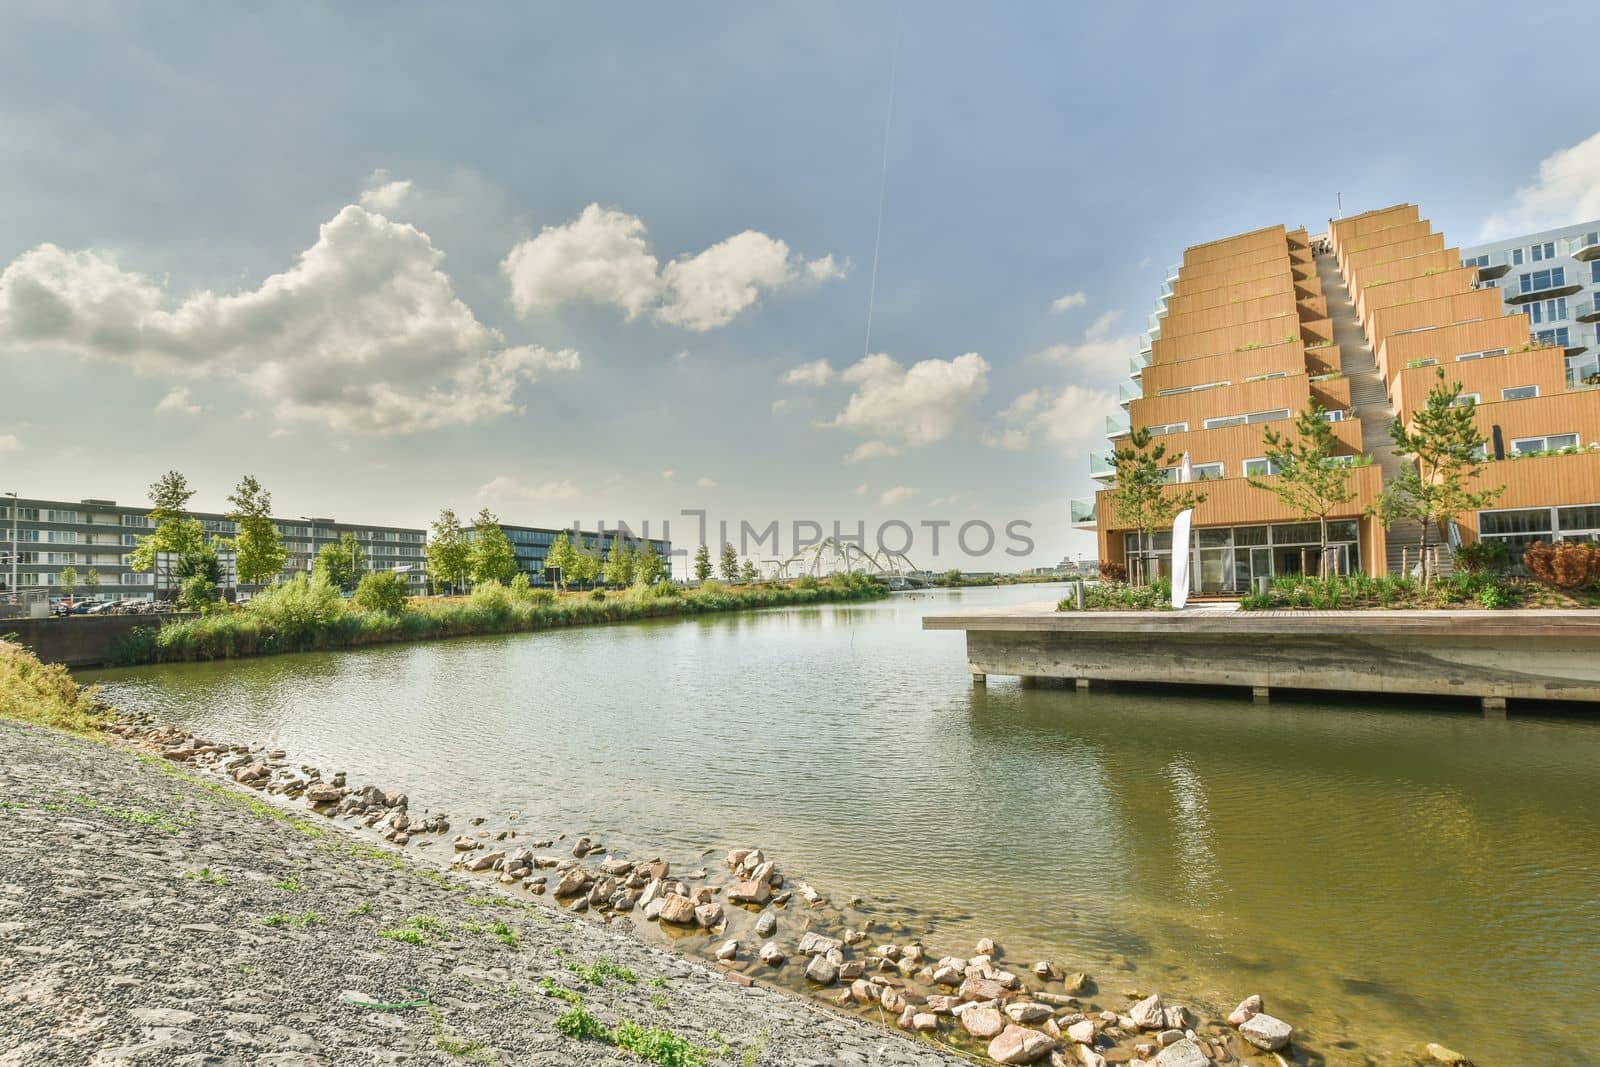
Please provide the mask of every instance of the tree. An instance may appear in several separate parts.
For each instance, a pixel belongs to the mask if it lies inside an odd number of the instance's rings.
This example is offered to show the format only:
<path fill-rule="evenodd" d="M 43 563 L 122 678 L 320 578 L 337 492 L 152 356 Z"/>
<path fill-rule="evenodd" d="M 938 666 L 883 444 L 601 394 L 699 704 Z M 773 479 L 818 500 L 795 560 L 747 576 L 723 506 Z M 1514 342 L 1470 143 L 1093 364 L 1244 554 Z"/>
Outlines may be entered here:
<path fill-rule="evenodd" d="M 1458 404 L 1462 384 L 1448 384 L 1441 367 L 1424 408 L 1416 413 L 1409 428 L 1398 419 L 1391 424 L 1390 433 L 1397 452 L 1415 461 L 1387 485 L 1374 510 L 1388 528 L 1405 519 L 1420 524 L 1418 547 L 1422 584 L 1426 586 L 1430 578 L 1426 553 L 1435 527 L 1457 515 L 1489 506 L 1503 493 L 1504 486 L 1473 491 L 1467 485 L 1482 474 L 1487 464 L 1486 443 L 1478 428 L 1473 404 Z"/>
<path fill-rule="evenodd" d="M 1191 490 L 1168 491 L 1168 464 L 1164 463 L 1165 445 L 1157 442 L 1152 448 L 1149 430 L 1141 429 L 1131 434 L 1127 444 L 1112 453 L 1116 484 L 1107 494 L 1113 510 L 1113 519 L 1119 526 L 1136 530 L 1138 558 L 1130 573 L 1141 585 L 1146 578 L 1144 563 L 1147 550 L 1147 536 L 1150 531 L 1167 527 L 1180 512 L 1204 502 L 1207 497 Z"/>
<path fill-rule="evenodd" d="M 233 543 L 236 554 L 236 568 L 239 582 L 244 585 L 265 585 L 282 573 L 287 561 L 287 554 L 277 529 L 271 518 L 271 496 L 253 475 L 245 475 L 227 499 L 233 509 L 227 515 L 238 527 Z"/>
<path fill-rule="evenodd" d="M 391 615 L 399 615 L 404 611 L 406 602 L 405 580 L 401 575 L 391 571 L 376 571 L 364 575 L 357 585 L 352 600 L 353 605 L 360 610 Z"/>
<path fill-rule="evenodd" d="M 470 546 L 470 572 L 474 583 L 509 582 L 519 569 L 514 548 L 501 527 L 497 516 L 484 507 L 475 518 Z"/>
<path fill-rule="evenodd" d="M 631 544 L 625 544 L 618 537 L 613 542 L 604 567 L 605 580 L 608 585 L 623 587 L 633 584 L 637 576 L 638 560 L 636 548 Z"/>
<path fill-rule="evenodd" d="M 330 585 L 346 591 L 353 589 L 364 562 L 364 555 L 354 534 L 347 531 L 341 535 L 338 542 L 324 545 L 317 554 L 314 566 L 314 573 L 324 578 Z"/>
<path fill-rule="evenodd" d="M 721 552 L 720 563 L 720 570 L 722 577 L 725 581 L 733 582 L 737 580 L 739 575 L 739 561 L 733 545 L 725 542 Z"/>
<path fill-rule="evenodd" d="M 586 586 L 593 585 L 600 576 L 601 566 L 598 550 L 594 543 L 580 540 L 580 544 L 574 547 L 571 571 L 571 580 L 577 584 Z"/>
<path fill-rule="evenodd" d="M 694 560 L 694 574 L 697 581 L 704 582 L 712 576 L 713 571 L 710 559 L 708 546 L 703 543 L 698 546 Z"/>
<path fill-rule="evenodd" d="M 1303 519 L 1316 519 L 1320 525 L 1319 576 L 1326 577 L 1328 568 L 1327 521 L 1330 514 L 1355 499 L 1356 493 L 1351 484 L 1349 467 L 1335 460 L 1337 441 L 1325 410 L 1314 398 L 1294 422 L 1295 437 L 1291 440 L 1269 426 L 1263 432 L 1265 457 L 1275 472 L 1263 477 L 1252 476 L 1246 480 L 1251 487 L 1270 492 L 1287 508 Z"/>
<path fill-rule="evenodd" d="M 66 596 L 71 597 L 75 590 L 78 580 L 78 574 L 75 567 L 70 565 L 62 568 L 58 575 L 58 583 L 64 590 Z"/>
<path fill-rule="evenodd" d="M 431 535 L 426 551 L 430 579 L 436 591 L 446 587 L 457 589 L 459 583 L 464 583 L 470 564 L 470 544 L 454 511 L 448 507 L 441 510 L 438 519 L 431 524 Z"/>
<path fill-rule="evenodd" d="M 637 554 L 633 579 L 635 584 L 652 585 L 667 576 L 665 562 L 657 552 L 653 544 L 646 542 L 644 549 Z"/>
<path fill-rule="evenodd" d="M 134 571 L 148 572 L 155 570 L 157 555 L 169 553 L 182 557 L 199 551 L 206 545 L 207 535 L 201 524 L 187 515 L 187 505 L 195 491 L 189 488 L 185 476 L 176 471 L 169 471 L 149 487 L 149 498 L 153 506 L 148 516 L 153 526 L 153 533 L 139 538 L 127 562 Z"/>
<path fill-rule="evenodd" d="M 756 565 L 753 561 L 747 559 L 743 564 L 740 572 L 742 580 L 747 584 L 752 584 L 760 580 L 760 573 Z"/>
<path fill-rule="evenodd" d="M 546 568 L 557 572 L 556 580 L 558 588 L 565 589 L 567 583 L 575 579 L 574 569 L 577 552 L 573 547 L 566 531 L 562 531 L 556 537 L 547 551 L 545 559 Z"/>
<path fill-rule="evenodd" d="M 86 589 L 93 595 L 100 585 L 100 575 L 97 569 L 91 567 L 85 574 L 83 578 L 83 583 Z"/>

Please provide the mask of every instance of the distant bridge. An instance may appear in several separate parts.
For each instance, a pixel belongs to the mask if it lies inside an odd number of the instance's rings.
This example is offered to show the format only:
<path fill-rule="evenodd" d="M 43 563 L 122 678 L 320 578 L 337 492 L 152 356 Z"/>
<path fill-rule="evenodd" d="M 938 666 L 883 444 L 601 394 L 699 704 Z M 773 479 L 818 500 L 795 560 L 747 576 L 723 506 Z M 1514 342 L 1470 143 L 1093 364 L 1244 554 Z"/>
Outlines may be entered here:
<path fill-rule="evenodd" d="M 924 573 L 903 553 L 882 549 L 874 554 L 852 541 L 843 541 L 829 537 L 798 551 L 786 559 L 767 561 L 775 566 L 776 577 L 784 579 L 807 575 L 819 577 L 840 571 L 865 574 L 884 583 L 891 589 L 925 588 L 930 584 Z"/>

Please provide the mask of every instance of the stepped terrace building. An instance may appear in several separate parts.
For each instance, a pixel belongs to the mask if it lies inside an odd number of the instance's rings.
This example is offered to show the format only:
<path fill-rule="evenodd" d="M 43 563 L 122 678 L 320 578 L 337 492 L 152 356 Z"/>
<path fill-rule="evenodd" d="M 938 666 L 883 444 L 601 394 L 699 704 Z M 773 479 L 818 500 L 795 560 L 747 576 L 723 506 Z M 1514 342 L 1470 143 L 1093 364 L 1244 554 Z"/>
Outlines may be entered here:
<path fill-rule="evenodd" d="M 1187 461 L 1207 500 L 1195 509 L 1192 578 L 1196 592 L 1241 593 L 1255 577 L 1300 572 L 1315 565 L 1318 525 L 1285 510 L 1271 493 L 1247 485 L 1249 475 L 1269 475 L 1261 432 L 1274 423 L 1279 431 L 1313 398 L 1327 410 L 1343 461 L 1350 463 L 1354 499 L 1329 519 L 1331 562 L 1340 572 L 1390 573 L 1413 565 L 1417 526 L 1386 529 L 1364 513 L 1407 462 L 1389 444 L 1390 422 L 1414 417 L 1443 367 L 1447 381 L 1463 384 L 1462 403 L 1474 403 L 1491 461 L 1481 483 L 1508 488 L 1492 509 L 1457 517 L 1441 535 L 1446 546 L 1488 537 L 1518 548 L 1536 539 L 1600 538 L 1599 392 L 1572 361 L 1572 338 L 1541 333 L 1519 307 L 1549 297 L 1542 266 L 1506 297 L 1479 277 L 1485 265 L 1446 243 L 1414 205 L 1400 205 L 1333 222 L 1325 238 L 1275 226 L 1189 248 L 1166 280 L 1150 333 L 1122 395 L 1127 418 L 1108 418 L 1108 437 L 1117 448 L 1134 428 L 1147 429 L 1164 444 L 1170 461 Z M 1073 524 L 1097 531 L 1102 559 L 1131 564 L 1139 549 L 1102 489 L 1092 501 L 1073 501 Z M 1170 573 L 1171 534 L 1162 531 L 1146 549 L 1146 573 Z M 1600 255 L 1600 242 L 1576 232 L 1561 249 L 1576 256 Z M 1109 483 L 1114 477 L 1109 452 L 1090 457 L 1091 475 Z"/>
<path fill-rule="evenodd" d="M 52 596 L 66 592 L 61 583 L 61 570 L 71 566 L 77 573 L 76 593 L 112 599 L 154 599 L 156 574 L 135 572 L 126 561 L 140 537 L 152 531 L 147 507 L 122 506 L 111 500 L 87 499 L 76 502 L 0 497 L 0 553 L 7 557 L 0 567 L 0 590 L 11 589 L 13 528 L 15 532 L 17 587 L 22 590 L 47 588 Z M 362 550 L 362 571 L 393 570 L 405 575 L 409 592 L 420 595 L 427 590 L 425 532 L 421 529 L 341 523 L 329 518 L 273 519 L 289 557 L 282 578 L 309 572 L 321 547 L 338 542 L 345 532 L 354 534 Z M 212 537 L 233 537 L 237 525 L 222 514 L 196 512 L 192 514 Z M 91 588 L 84 581 L 90 569 L 95 571 L 99 583 Z"/>

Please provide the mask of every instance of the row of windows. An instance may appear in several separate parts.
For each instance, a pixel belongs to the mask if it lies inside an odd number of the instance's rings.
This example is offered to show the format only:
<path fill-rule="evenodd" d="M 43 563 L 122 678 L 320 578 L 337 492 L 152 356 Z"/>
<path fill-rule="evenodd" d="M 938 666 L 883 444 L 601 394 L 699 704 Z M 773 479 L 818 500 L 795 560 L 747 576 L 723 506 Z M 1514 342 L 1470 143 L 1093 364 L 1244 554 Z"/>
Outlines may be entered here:
<path fill-rule="evenodd" d="M 1538 385 L 1527 385 L 1514 387 L 1502 388 L 1500 396 L 1501 400 L 1516 400 L 1539 397 L 1540 393 Z M 1477 404 L 1482 402 L 1481 394 L 1476 392 L 1463 392 L 1458 395 L 1453 404 L 1457 406 L 1472 404 Z"/>
<path fill-rule="evenodd" d="M 1219 480 L 1226 477 L 1226 463 L 1219 461 L 1191 464 L 1191 472 L 1195 481 Z M 1242 476 L 1249 477 L 1279 474 L 1279 469 L 1276 463 L 1264 457 L 1243 460 L 1241 467 Z M 1330 464 L 1340 466 L 1351 466 L 1357 457 L 1353 455 L 1338 455 L 1330 458 Z M 1177 482 L 1181 473 L 1181 465 L 1162 469 L 1168 482 Z"/>
<path fill-rule="evenodd" d="M 1567 301 L 1566 296 L 1542 301 L 1534 301 L 1523 306 L 1522 311 L 1536 324 L 1547 321 L 1552 322 L 1568 319 Z"/>
<path fill-rule="evenodd" d="M 1525 262 L 1538 262 L 1556 258 L 1556 245 L 1554 241 L 1531 245 L 1526 248 L 1515 248 L 1510 250 L 1510 261 L 1513 266 L 1521 265 Z"/>
<path fill-rule="evenodd" d="M 1318 522 L 1234 527 L 1203 527 L 1195 530 L 1193 535 L 1196 548 L 1291 546 L 1321 545 L 1321 533 Z M 1359 541 L 1358 523 L 1354 520 L 1330 520 L 1327 525 L 1329 543 Z M 1172 530 L 1145 534 L 1147 550 L 1169 554 L 1172 547 Z M 1124 536 L 1127 556 L 1134 557 L 1139 553 L 1137 533 L 1129 533 Z"/>
<path fill-rule="evenodd" d="M 1520 292 L 1525 294 L 1565 286 L 1565 267 L 1557 267 L 1548 269 L 1525 273 L 1519 276 Z"/>
<path fill-rule="evenodd" d="M 1479 535 L 1483 539 L 1503 542 L 1514 550 L 1523 548 L 1535 541 L 1600 541 L 1600 505 L 1590 505 L 1501 510 L 1480 512 L 1478 517 Z"/>
<path fill-rule="evenodd" d="M 1169 396 L 1210 390 L 1232 385 L 1231 380 L 1221 380 L 1202 384 L 1172 388 L 1158 391 L 1157 396 Z"/>
<path fill-rule="evenodd" d="M 1237 415 L 1209 418 L 1204 421 L 1204 429 L 1212 429 L 1233 426 L 1261 423 L 1289 418 L 1290 414 L 1289 409 L 1277 409 Z"/>

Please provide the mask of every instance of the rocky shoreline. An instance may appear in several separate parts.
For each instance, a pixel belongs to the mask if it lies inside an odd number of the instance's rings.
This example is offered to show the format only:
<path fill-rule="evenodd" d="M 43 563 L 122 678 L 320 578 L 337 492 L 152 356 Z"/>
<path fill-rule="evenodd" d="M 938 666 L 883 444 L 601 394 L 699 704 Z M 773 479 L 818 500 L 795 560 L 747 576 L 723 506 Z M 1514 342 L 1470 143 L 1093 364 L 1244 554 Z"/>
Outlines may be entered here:
<path fill-rule="evenodd" d="M 737 848 L 707 864 L 705 855 L 684 864 L 618 854 L 590 835 L 533 838 L 471 818 L 463 828 L 440 812 L 412 816 L 410 798 L 401 791 L 347 783 L 346 775 L 296 763 L 284 751 L 213 742 L 172 727 L 124 720 L 109 727 L 122 741 L 167 763 L 211 775 L 265 795 L 285 809 L 297 806 L 450 867 L 457 876 L 479 880 L 542 911 L 583 915 L 588 926 L 668 943 L 680 953 L 700 957 L 739 987 L 772 986 L 921 1042 L 904 1046 L 910 1053 L 1009 1064 L 1156 1067 L 1204 1067 L 1213 1063 L 1374 1062 L 1366 1059 L 1330 1060 L 1318 1050 L 1295 1047 L 1293 1025 L 1268 1014 L 1259 995 L 1251 994 L 1224 1018 L 1224 1008 L 1175 1003 L 1155 991 L 1101 987 L 1094 977 L 1043 960 L 1013 965 L 989 938 L 961 956 L 933 953 L 903 924 L 873 920 L 855 899 L 837 905 L 821 890 L 792 878 L 759 847 Z M 1466 1064 L 1465 1058 L 1439 1045 L 1419 1047 L 1416 1063 Z M 763 1053 L 754 1062 L 789 1062 Z"/>

